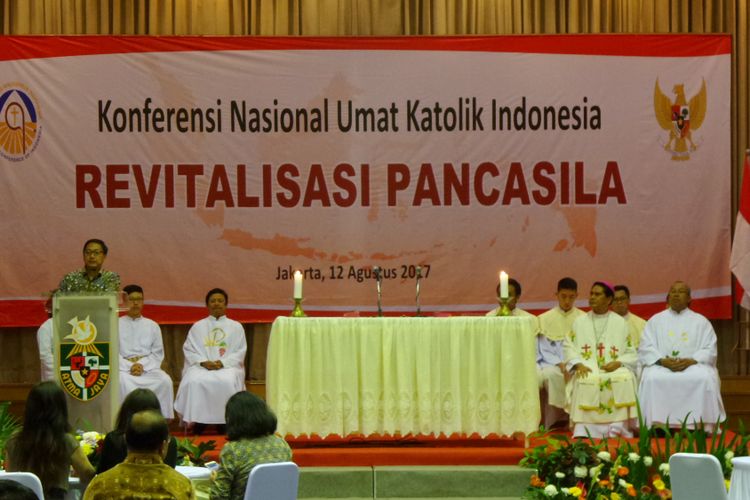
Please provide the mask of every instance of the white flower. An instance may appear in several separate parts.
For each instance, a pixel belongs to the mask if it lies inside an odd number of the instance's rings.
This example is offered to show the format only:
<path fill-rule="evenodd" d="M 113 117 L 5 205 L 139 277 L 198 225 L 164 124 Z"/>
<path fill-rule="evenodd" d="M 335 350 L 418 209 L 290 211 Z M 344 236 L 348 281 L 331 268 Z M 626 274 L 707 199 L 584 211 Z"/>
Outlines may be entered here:
<path fill-rule="evenodd" d="M 569 488 L 564 487 L 560 490 L 563 494 L 568 495 L 569 493 Z"/>
<path fill-rule="evenodd" d="M 634 463 L 639 461 L 640 457 L 637 453 L 633 452 L 632 452 L 628 454 L 628 459 L 629 461 Z"/>
<path fill-rule="evenodd" d="M 555 477 L 559 479 L 561 479 L 565 477 L 565 474 L 561 472 L 555 472 Z"/>
<path fill-rule="evenodd" d="M 605 462 L 610 462 L 611 460 L 611 455 L 609 452 L 605 451 L 600 451 L 597 455 L 597 457 L 601 460 Z"/>
<path fill-rule="evenodd" d="M 725 461 L 730 461 L 734 456 L 734 455 L 733 451 L 729 450 L 730 451 L 727 451 L 724 457 L 725 459 Z"/>
<path fill-rule="evenodd" d="M 647 467 L 652 465 L 653 461 L 653 458 L 649 456 L 647 456 L 643 458 L 644 465 L 648 466 Z"/>
<path fill-rule="evenodd" d="M 670 469 L 670 467 L 668 463 L 666 462 L 661 464 L 660 463 L 659 470 L 663 475 L 669 475 Z"/>
<path fill-rule="evenodd" d="M 626 488 L 628 483 L 623 479 L 619 479 L 618 484 L 624 488 Z"/>
<path fill-rule="evenodd" d="M 89 445 L 93 446 L 97 445 L 99 438 L 99 433 L 94 431 L 89 431 L 91 432 L 84 432 L 81 436 L 82 441 Z"/>
<path fill-rule="evenodd" d="M 575 466 L 574 469 L 574 473 L 575 477 L 579 478 L 583 478 L 587 477 L 588 473 L 588 469 L 584 466 Z"/>
<path fill-rule="evenodd" d="M 556 486 L 550 484 L 545 487 L 544 490 L 545 495 L 549 497 L 553 497 L 553 496 L 557 495 L 558 491 L 556 487 Z"/>

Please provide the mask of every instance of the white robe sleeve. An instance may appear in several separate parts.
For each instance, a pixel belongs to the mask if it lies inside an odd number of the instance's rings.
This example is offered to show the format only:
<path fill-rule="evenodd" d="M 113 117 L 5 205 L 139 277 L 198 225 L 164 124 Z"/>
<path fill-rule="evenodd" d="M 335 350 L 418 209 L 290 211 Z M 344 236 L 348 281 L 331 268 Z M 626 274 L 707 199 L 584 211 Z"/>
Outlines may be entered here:
<path fill-rule="evenodd" d="M 580 363 L 582 364 L 586 364 L 580 352 L 577 342 L 576 329 L 578 321 L 575 321 L 573 331 L 567 334 L 563 342 L 564 361 L 567 369 L 569 372 L 576 365 Z"/>
<path fill-rule="evenodd" d="M 220 358 L 220 359 L 224 367 L 231 368 L 239 368 L 243 367 L 247 348 L 246 338 L 244 329 L 240 323 L 232 321 L 231 327 L 231 333 L 228 337 L 226 354 Z"/>
<path fill-rule="evenodd" d="M 696 350 L 691 357 L 699 363 L 714 366 L 716 365 L 717 353 L 717 340 L 716 335 L 711 324 L 707 319 L 700 317 L 700 322 L 698 326 L 698 330 Z"/>
<path fill-rule="evenodd" d="M 653 318 L 647 322 L 642 335 L 638 350 L 638 357 L 642 366 L 650 366 L 655 364 L 660 359 L 665 356 L 659 349 L 657 341 L 658 335 L 658 318 Z"/>
<path fill-rule="evenodd" d="M 153 322 L 149 322 L 147 335 L 150 342 L 149 353 L 138 361 L 142 364 L 145 373 L 162 368 L 161 365 L 164 358 L 164 351 L 161 331 L 157 323 Z"/>
<path fill-rule="evenodd" d="M 185 362 L 185 368 L 191 367 L 200 364 L 201 362 L 208 361 L 203 343 L 207 328 L 207 324 L 203 319 L 193 325 L 190 329 L 183 347 Z"/>
<path fill-rule="evenodd" d="M 42 323 L 37 332 L 37 338 L 41 367 L 41 379 L 42 381 L 54 379 L 54 358 L 53 335 L 53 323 L 51 318 Z"/>
<path fill-rule="evenodd" d="M 628 341 L 629 337 L 629 328 L 625 321 L 623 325 L 622 340 L 623 340 L 622 344 L 623 352 L 619 355 L 618 360 L 635 374 L 638 362 L 638 354 L 634 346 Z"/>

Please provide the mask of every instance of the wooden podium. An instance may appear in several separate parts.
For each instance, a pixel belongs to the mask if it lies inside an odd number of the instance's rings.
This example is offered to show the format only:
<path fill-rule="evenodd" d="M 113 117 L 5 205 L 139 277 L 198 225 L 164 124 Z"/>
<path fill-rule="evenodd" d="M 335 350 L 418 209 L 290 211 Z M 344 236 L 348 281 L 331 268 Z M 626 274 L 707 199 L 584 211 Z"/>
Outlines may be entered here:
<path fill-rule="evenodd" d="M 93 430 L 104 433 L 112 429 L 119 406 L 119 382 L 118 300 L 120 293 L 103 293 L 55 294 L 53 301 L 53 328 L 54 368 L 58 382 L 66 394 L 70 421 L 74 428 L 85 430 Z"/>

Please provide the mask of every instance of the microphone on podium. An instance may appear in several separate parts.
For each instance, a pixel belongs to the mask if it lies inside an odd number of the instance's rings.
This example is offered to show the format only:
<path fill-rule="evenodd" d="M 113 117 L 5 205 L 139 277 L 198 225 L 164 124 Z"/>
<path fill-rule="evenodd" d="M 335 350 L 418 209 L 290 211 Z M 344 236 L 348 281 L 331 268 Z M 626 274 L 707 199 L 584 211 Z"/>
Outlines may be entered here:
<path fill-rule="evenodd" d="M 422 276 L 421 273 L 421 266 L 416 266 L 416 293 L 415 297 L 416 307 L 416 315 L 417 317 L 421 316 L 420 297 L 420 281 Z"/>
<path fill-rule="evenodd" d="M 382 269 L 378 266 L 373 266 L 372 270 L 376 279 L 377 302 L 378 312 L 378 317 L 382 317 L 381 289 L 382 275 Z"/>

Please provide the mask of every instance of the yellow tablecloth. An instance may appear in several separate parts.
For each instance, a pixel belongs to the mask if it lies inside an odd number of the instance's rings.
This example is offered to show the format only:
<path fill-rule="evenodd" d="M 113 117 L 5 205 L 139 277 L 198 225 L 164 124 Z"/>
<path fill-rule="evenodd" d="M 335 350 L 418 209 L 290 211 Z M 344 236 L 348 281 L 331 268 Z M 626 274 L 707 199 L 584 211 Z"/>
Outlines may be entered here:
<path fill-rule="evenodd" d="M 540 418 L 539 394 L 536 370 L 536 344 L 533 318 L 515 317 L 389 318 L 279 318 L 273 324 L 267 360 L 267 400 L 278 416 L 280 433 L 327 435 L 417 433 L 429 434 L 478 433 L 483 436 L 493 433 L 508 435 L 518 431 L 528 433 L 537 430 Z"/>

